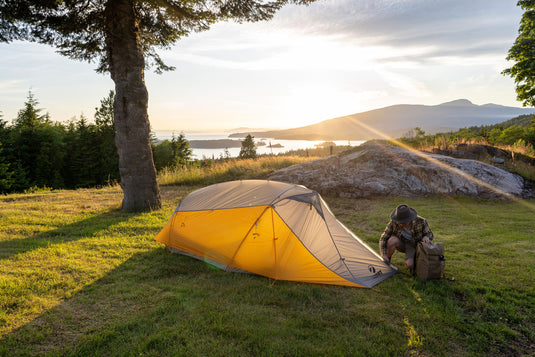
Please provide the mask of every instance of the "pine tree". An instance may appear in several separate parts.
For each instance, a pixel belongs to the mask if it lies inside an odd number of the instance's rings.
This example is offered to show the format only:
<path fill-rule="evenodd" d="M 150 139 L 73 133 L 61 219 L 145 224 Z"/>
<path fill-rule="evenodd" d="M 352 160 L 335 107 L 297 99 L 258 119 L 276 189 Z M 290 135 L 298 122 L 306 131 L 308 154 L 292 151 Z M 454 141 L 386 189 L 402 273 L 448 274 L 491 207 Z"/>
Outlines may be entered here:
<path fill-rule="evenodd" d="M 14 121 L 9 140 L 13 148 L 10 154 L 15 179 L 14 189 L 19 190 L 34 186 L 41 187 L 45 186 L 55 188 L 63 187 L 62 175 L 64 150 L 63 143 L 63 127 L 59 125 L 52 125 L 48 114 L 40 115 L 41 109 L 37 108 L 38 102 L 30 90 L 27 100 Z"/>
<path fill-rule="evenodd" d="M 144 79 L 144 69 L 152 65 L 158 73 L 173 68 L 165 64 L 156 52 L 156 48 L 168 48 L 182 38 L 194 32 L 208 30 L 212 24 L 221 21 L 253 22 L 270 19 L 286 3 L 307 4 L 314 0 L 275 0 L 271 1 L 251 0 L 166 0 L 108 0 L 98 1 L 50 0 L 0 0 L 0 42 L 24 40 L 48 44 L 57 48 L 59 53 L 73 59 L 87 61 L 98 61 L 98 72 L 109 72 L 115 84 L 114 119 L 116 131 L 116 140 L 120 164 L 121 186 L 123 190 L 123 210 L 144 210 L 161 207 L 161 199 L 151 152 L 150 139 L 150 126 L 148 116 L 148 94 Z"/>
<path fill-rule="evenodd" d="M 5 193 L 9 192 L 13 184 L 13 172 L 10 171 L 10 165 L 6 160 L 2 152 L 3 151 L 2 147 L 2 143 L 0 141 L 0 193 Z"/>
<path fill-rule="evenodd" d="M 24 104 L 24 108 L 19 111 L 16 118 L 13 123 L 16 128 L 35 128 L 42 125 L 50 122 L 49 116 L 48 114 L 42 115 L 38 114 L 44 109 L 37 108 L 39 104 L 30 89 L 26 102 Z"/>
<path fill-rule="evenodd" d="M 249 134 L 248 134 L 244 140 L 242 141 L 241 146 L 240 152 L 238 157 L 241 159 L 255 159 L 257 158 L 256 145 L 254 141 L 254 137 Z"/>
<path fill-rule="evenodd" d="M 37 147 L 35 159 L 33 163 L 34 171 L 32 186 L 56 188 L 63 188 L 64 184 L 62 174 L 62 169 L 64 164 L 63 160 L 65 151 L 63 139 L 64 137 L 64 128 L 60 125 L 48 125 L 48 124 L 34 130 L 33 141 Z"/>
<path fill-rule="evenodd" d="M 186 140 L 185 136 L 182 132 L 178 137 L 172 136 L 171 146 L 173 151 L 174 165 L 172 166 L 181 167 L 185 166 L 191 159 L 192 151 L 190 147 L 190 143 Z"/>
<path fill-rule="evenodd" d="M 97 142 L 96 137 L 96 129 L 95 125 L 89 124 L 86 117 L 82 114 L 79 120 L 74 123 L 74 131 L 75 131 L 73 147 L 71 149 L 73 152 L 71 158 L 71 167 L 74 187 L 91 187 L 97 185 L 97 181 L 100 157 L 98 147 L 94 144 Z"/>
<path fill-rule="evenodd" d="M 119 171 L 119 159 L 117 149 L 115 142 L 115 127 L 113 121 L 113 106 L 115 94 L 114 91 L 110 91 L 107 97 L 101 100 L 101 104 L 99 108 L 95 108 L 95 115 L 94 115 L 97 133 L 97 141 L 95 144 L 98 148 L 98 164 L 97 184 L 100 185 L 120 180 Z"/>

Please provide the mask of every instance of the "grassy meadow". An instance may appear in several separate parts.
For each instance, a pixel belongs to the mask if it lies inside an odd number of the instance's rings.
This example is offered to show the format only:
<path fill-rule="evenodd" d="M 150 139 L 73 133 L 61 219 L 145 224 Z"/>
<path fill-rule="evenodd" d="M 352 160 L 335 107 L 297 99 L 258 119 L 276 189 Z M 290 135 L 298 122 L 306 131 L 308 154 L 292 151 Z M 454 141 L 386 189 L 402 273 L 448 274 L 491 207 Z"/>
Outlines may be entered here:
<path fill-rule="evenodd" d="M 242 171 L 228 167 L 217 172 L 205 171 L 201 180 L 167 175 L 161 188 L 163 209 L 145 213 L 125 213 L 120 210 L 122 193 L 119 187 L 66 191 L 46 191 L 0 196 L 0 356 L 361 356 L 526 356 L 535 354 L 535 201 L 485 201 L 472 199 L 438 197 L 415 199 L 388 198 L 364 199 L 324 197 L 337 218 L 375 250 L 390 213 L 397 204 L 408 203 L 427 219 L 438 241 L 445 243 L 447 280 L 421 281 L 407 274 L 400 252 L 392 260 L 402 271 L 371 289 L 365 289 L 276 281 L 264 277 L 222 272 L 189 257 L 172 254 L 152 239 L 166 223 L 181 198 L 208 182 L 233 178 L 258 178 L 266 175 L 270 169 L 260 172 L 257 166 L 267 165 L 260 160 Z"/>

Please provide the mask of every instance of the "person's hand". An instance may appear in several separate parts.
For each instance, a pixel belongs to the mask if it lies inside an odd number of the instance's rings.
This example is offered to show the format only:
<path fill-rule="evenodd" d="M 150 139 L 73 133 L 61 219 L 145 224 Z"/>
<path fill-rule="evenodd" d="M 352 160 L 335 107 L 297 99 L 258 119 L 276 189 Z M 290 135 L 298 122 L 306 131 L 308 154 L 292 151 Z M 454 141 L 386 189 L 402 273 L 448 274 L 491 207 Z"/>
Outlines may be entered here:
<path fill-rule="evenodd" d="M 426 244 L 431 242 L 429 238 L 428 237 L 424 237 L 422 240 L 422 242 L 426 243 Z"/>

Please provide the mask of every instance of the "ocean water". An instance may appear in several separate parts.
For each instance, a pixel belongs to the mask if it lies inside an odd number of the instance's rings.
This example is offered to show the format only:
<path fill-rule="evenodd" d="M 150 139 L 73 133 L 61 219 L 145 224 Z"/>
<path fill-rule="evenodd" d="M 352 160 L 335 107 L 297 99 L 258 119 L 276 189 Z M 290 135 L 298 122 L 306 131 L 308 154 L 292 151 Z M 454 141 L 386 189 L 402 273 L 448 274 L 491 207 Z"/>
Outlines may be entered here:
<path fill-rule="evenodd" d="M 276 155 L 282 153 L 292 150 L 301 149 L 313 148 L 326 141 L 322 140 L 318 141 L 310 140 L 282 140 L 270 138 L 264 138 L 254 137 L 255 144 L 257 142 L 257 154 L 272 154 Z M 245 138 L 229 138 L 230 133 L 191 133 L 183 132 L 187 140 L 216 140 L 223 139 L 242 140 Z M 194 158 L 199 159 L 217 159 L 225 156 L 225 148 L 209 149 L 197 149 L 192 149 Z M 171 140 L 173 135 L 178 136 L 181 132 L 176 132 L 164 130 L 155 130 L 154 133 L 159 140 Z M 365 141 L 351 141 L 343 140 L 341 141 L 332 141 L 338 146 L 348 145 L 353 146 L 358 146 Z M 236 148 L 227 148 L 230 157 L 237 157 L 240 151 L 240 147 Z M 280 144 L 282 147 L 269 147 L 275 145 Z M 266 145 L 258 145 L 261 142 Z"/>

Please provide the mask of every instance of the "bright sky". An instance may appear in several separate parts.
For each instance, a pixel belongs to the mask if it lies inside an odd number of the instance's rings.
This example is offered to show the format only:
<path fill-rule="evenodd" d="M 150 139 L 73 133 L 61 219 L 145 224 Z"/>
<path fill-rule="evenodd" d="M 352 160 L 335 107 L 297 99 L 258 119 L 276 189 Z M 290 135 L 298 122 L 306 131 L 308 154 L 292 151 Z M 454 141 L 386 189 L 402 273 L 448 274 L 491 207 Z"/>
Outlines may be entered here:
<path fill-rule="evenodd" d="M 397 104 L 419 104 L 434 105 L 461 98 L 469 99 L 476 104 L 492 103 L 520 107 L 522 103 L 516 102 L 513 79 L 501 75 L 502 70 L 513 65 L 504 60 L 516 37 L 522 12 L 513 0 L 321 0 L 309 6 L 286 6 L 271 22 L 250 24 L 220 23 L 207 32 L 195 34 L 182 40 L 170 50 L 161 53 L 166 63 L 178 69 L 160 75 L 146 71 L 146 82 L 149 92 L 149 112 L 152 128 L 156 130 L 197 131 L 217 131 L 242 127 L 257 128 L 292 128 L 315 123 L 336 117 Z M 74 61 L 56 54 L 51 47 L 20 42 L 0 45 L 0 108 L 5 120 L 11 121 L 23 106 L 30 88 L 44 110 L 49 112 L 52 120 L 65 121 L 82 114 L 92 120 L 96 108 L 114 85 L 109 76 L 95 73 L 96 65 Z"/>

